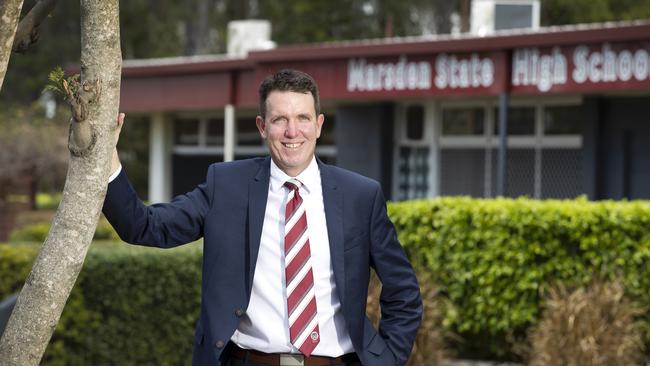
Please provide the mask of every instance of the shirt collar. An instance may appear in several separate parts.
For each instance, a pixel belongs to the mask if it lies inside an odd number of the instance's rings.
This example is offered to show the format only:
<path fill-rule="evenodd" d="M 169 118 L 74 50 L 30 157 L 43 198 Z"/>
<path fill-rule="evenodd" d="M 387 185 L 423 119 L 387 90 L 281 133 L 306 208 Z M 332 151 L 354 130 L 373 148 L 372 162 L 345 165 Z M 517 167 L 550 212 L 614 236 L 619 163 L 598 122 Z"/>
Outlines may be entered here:
<path fill-rule="evenodd" d="M 319 167 L 314 156 L 307 168 L 296 177 L 291 177 L 279 168 L 271 158 L 270 175 L 270 189 L 275 192 L 276 192 L 282 188 L 285 182 L 292 178 L 299 180 L 302 184 L 301 188 L 305 188 L 309 194 L 317 185 L 320 177 Z"/>

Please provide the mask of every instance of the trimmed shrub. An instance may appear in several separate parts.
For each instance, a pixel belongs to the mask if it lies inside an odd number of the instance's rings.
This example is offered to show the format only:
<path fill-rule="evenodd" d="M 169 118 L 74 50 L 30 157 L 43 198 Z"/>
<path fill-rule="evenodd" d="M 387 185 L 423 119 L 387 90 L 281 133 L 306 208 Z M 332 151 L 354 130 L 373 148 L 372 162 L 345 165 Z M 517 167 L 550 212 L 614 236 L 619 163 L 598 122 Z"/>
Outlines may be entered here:
<path fill-rule="evenodd" d="M 36 205 L 39 210 L 56 210 L 60 204 L 61 198 L 61 194 L 59 193 L 54 194 L 46 193 L 36 193 Z"/>
<path fill-rule="evenodd" d="M 171 250 L 141 248 L 124 245 L 94 243 L 89 252 L 83 269 L 72 292 L 43 359 L 42 365 L 190 365 L 194 331 L 200 305 L 201 247 L 194 244 Z M 0 274 L 0 296 L 4 297 L 22 286 L 39 246 L 13 245 L 0 245 L 0 268 L 4 269 L 11 265 L 11 271 Z M 20 273 L 9 278 L 4 273 Z"/>
<path fill-rule="evenodd" d="M 530 341 L 532 346 L 529 365 L 534 366 L 553 366 L 570 365 L 593 366 L 628 365 L 643 365 L 644 361 L 642 335 L 634 319 L 644 312 L 625 297 L 622 284 L 618 281 L 607 283 L 597 280 L 590 284 L 588 288 L 580 288 L 571 292 L 561 285 L 551 289 L 545 301 L 545 309 L 540 323 L 534 327 L 530 335 Z"/>
<path fill-rule="evenodd" d="M 43 242 L 47 236 L 50 227 L 50 223 L 38 223 L 34 224 L 30 224 L 14 229 L 11 233 L 9 239 L 12 242 Z"/>
<path fill-rule="evenodd" d="M 640 304 L 650 304 L 650 203 L 642 201 L 626 202 L 590 202 L 584 199 L 560 201 L 556 200 L 505 199 L 483 200 L 461 197 L 396 203 L 389 205 L 389 213 L 396 226 L 399 237 L 414 265 L 420 271 L 426 271 L 448 296 L 454 310 L 445 312 L 443 323 L 449 331 L 460 336 L 464 340 L 452 345 L 462 357 L 483 358 L 516 358 L 512 353 L 512 346 L 526 336 L 526 330 L 538 321 L 542 307 L 541 292 L 558 283 L 573 286 L 588 284 L 594 273 L 607 280 L 621 275 L 627 294 Z M 642 318 L 645 342 L 650 343 L 650 319 L 647 315 Z"/>
<path fill-rule="evenodd" d="M 20 291 L 26 278 L 31 270 L 32 264 L 38 253 L 38 247 L 33 245 L 14 245 L 12 246 L 0 244 L 0 301 L 6 298 L 12 294 Z"/>
<path fill-rule="evenodd" d="M 12 231 L 9 240 L 12 242 L 44 242 L 50 229 L 50 223 L 36 223 L 32 224 L 27 224 Z M 109 240 L 118 241 L 120 240 L 119 236 L 105 218 L 102 216 L 98 222 L 94 236 L 94 240 Z"/>
<path fill-rule="evenodd" d="M 388 207 L 402 243 L 418 274 L 426 303 L 429 292 L 439 289 L 446 299 L 440 306 L 425 306 L 424 327 L 438 327 L 441 336 L 431 340 L 421 335 L 416 342 L 419 354 L 425 354 L 428 346 L 438 347 L 434 341 L 443 340 L 461 357 L 500 359 L 515 358 L 512 347 L 526 337 L 528 329 L 539 322 L 542 311 L 543 293 L 557 283 L 573 288 L 588 284 L 595 275 L 606 280 L 620 278 L 631 301 L 650 306 L 650 202 L 539 201 L 524 199 L 479 200 L 468 198 L 442 198 L 433 200 L 393 203 Z M 192 333 L 199 308 L 201 249 L 193 246 L 165 251 L 124 245 L 93 245 L 46 355 L 47 365 L 109 364 L 132 365 L 148 364 L 175 365 L 189 363 Z M 4 297 L 21 286 L 37 249 L 15 245 L 0 245 L 0 296 Z M 645 313 L 640 319 L 645 344 L 650 344 L 650 318 Z M 448 337 L 452 333 L 460 342 Z"/>

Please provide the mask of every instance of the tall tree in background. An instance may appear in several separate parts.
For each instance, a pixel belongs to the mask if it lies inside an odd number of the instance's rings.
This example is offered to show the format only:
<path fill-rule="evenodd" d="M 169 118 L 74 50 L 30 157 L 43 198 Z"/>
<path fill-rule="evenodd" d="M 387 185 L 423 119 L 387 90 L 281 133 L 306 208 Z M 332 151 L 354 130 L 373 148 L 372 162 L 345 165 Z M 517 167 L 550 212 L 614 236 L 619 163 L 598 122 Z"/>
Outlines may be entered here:
<path fill-rule="evenodd" d="M 121 71 L 121 62 L 118 0 L 81 0 L 81 76 L 79 81 L 59 79 L 59 85 L 66 94 L 66 100 L 70 103 L 73 117 L 69 138 L 70 162 L 62 199 L 46 239 L 21 292 L 0 342 L 0 366 L 21 366 L 38 365 L 55 328 L 71 290 L 82 267 L 98 221 L 108 182 L 110 159 L 115 143 L 116 116 L 118 112 Z M 2 44 L 0 52 L 4 52 L 12 45 Z"/>
<path fill-rule="evenodd" d="M 226 52 L 227 21 L 254 18 L 271 20 L 273 39 L 278 45 L 385 37 L 386 33 L 393 36 L 412 36 L 435 33 L 448 33 L 451 29 L 451 14 L 459 13 L 461 30 L 469 30 L 470 0 L 322 0 L 299 1 L 251 0 L 198 0 L 184 1 L 162 0 L 131 0 L 123 2 L 121 11 L 122 47 L 125 59 L 163 57 Z M 48 42 L 39 42 L 26 53 L 14 56 L 7 72 L 6 80 L 13 86 L 0 95 L 0 102 L 30 103 L 38 97 L 48 71 L 56 66 L 76 62 L 73 56 L 79 54 L 79 44 L 68 40 L 79 35 L 78 7 L 74 1 L 61 1 L 51 16 L 54 20 L 41 25 L 43 35 L 48 34 Z M 553 25 L 650 18 L 650 0 L 541 0 L 542 25 Z M 37 0 L 25 0 L 23 8 L 29 9 Z M 2 0 L 1 7 L 21 0 Z M 0 37 L 9 33 L 0 32 Z"/>
<path fill-rule="evenodd" d="M 650 0 L 541 0 L 541 22 L 544 26 L 584 23 L 627 20 L 642 19 L 650 18 Z"/>

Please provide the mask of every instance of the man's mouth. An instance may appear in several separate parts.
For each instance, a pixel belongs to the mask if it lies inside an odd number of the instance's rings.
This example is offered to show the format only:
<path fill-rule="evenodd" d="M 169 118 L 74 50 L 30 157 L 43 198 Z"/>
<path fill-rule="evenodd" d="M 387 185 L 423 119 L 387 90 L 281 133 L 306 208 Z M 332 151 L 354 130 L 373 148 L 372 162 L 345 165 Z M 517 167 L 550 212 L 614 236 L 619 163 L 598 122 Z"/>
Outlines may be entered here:
<path fill-rule="evenodd" d="M 292 149 L 300 147 L 303 144 L 301 143 L 283 143 L 281 144 L 287 148 Z"/>

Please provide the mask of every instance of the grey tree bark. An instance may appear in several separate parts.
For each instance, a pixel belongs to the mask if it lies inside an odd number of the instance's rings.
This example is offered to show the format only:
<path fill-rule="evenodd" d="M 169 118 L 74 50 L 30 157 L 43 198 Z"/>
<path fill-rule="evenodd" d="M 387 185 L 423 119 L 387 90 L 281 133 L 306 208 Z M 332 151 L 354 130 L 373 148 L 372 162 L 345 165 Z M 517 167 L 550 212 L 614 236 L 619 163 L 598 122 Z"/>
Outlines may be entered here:
<path fill-rule="evenodd" d="M 8 62 L 12 51 L 12 47 L 23 3 L 23 0 L 2 0 L 0 3 L 0 89 L 1 89 L 7 69 Z"/>
<path fill-rule="evenodd" d="M 0 343 L 0 366 L 38 365 L 60 317 L 67 299 L 81 269 L 95 230 L 107 188 L 111 154 L 115 144 L 116 117 L 118 113 L 121 69 L 121 60 L 119 22 L 119 0 L 81 0 L 81 84 L 72 103 L 74 115 L 71 128 L 69 147 L 71 152 L 69 166 L 61 202 L 56 213 L 47 238 L 26 281 Z"/>
<path fill-rule="evenodd" d="M 16 52 L 25 52 L 38 38 L 38 27 L 42 22 L 52 11 L 56 7 L 57 0 L 39 0 L 24 18 L 20 22 L 17 28 L 15 37 L 12 48 Z"/>

